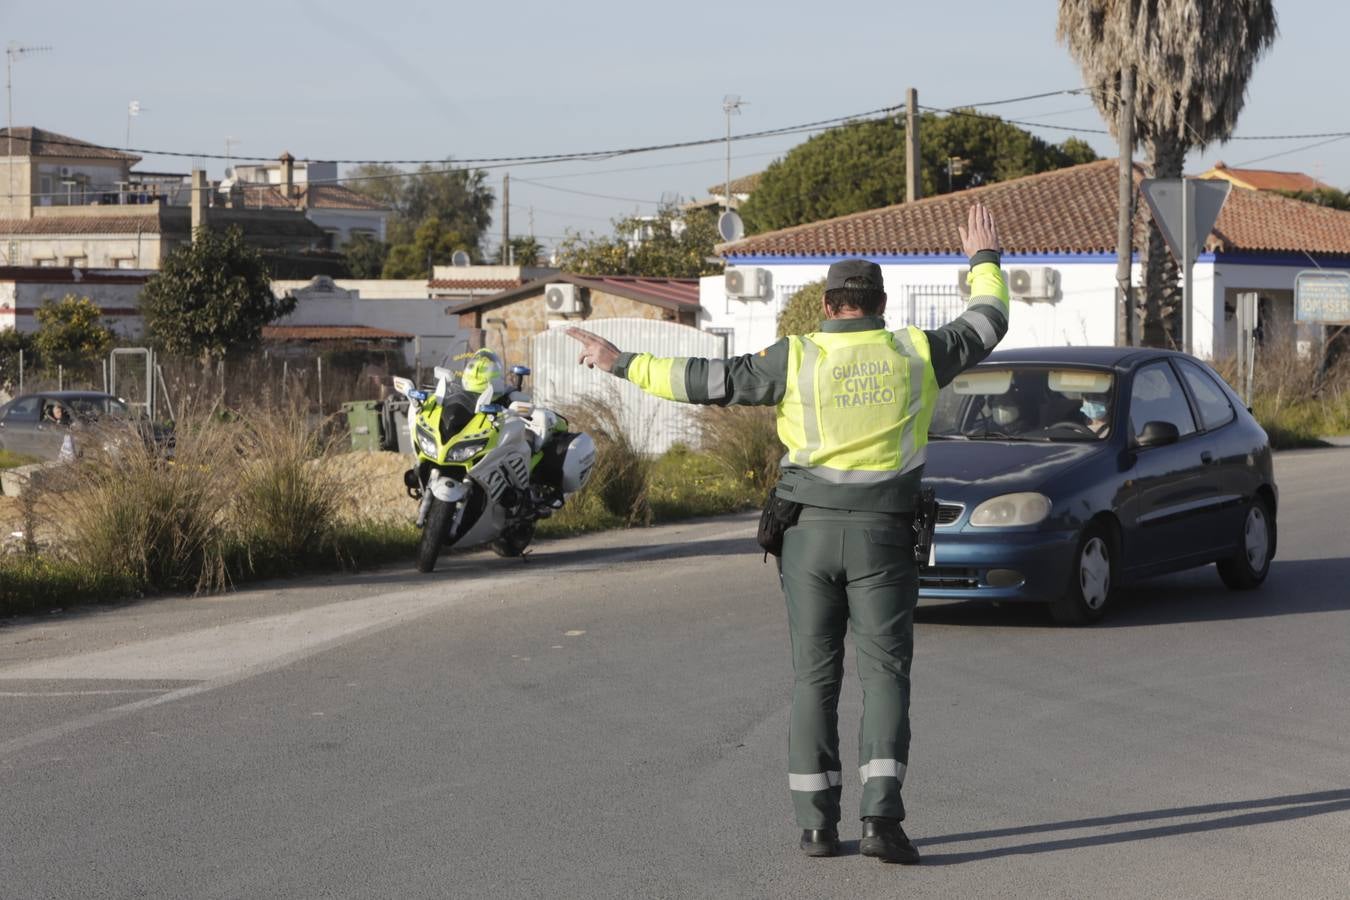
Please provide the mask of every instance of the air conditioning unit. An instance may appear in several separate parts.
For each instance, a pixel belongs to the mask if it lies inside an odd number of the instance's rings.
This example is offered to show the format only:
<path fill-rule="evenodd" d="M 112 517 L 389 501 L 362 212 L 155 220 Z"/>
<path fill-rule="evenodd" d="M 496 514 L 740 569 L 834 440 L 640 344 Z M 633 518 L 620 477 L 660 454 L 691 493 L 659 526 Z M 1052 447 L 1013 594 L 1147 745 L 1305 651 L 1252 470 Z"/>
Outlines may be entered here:
<path fill-rule="evenodd" d="M 577 285 L 565 283 L 551 283 L 546 285 L 544 296 L 546 309 L 550 314 L 567 315 L 576 315 L 584 312 L 582 300 L 581 290 Z"/>
<path fill-rule="evenodd" d="M 1059 286 L 1059 271 L 1048 267 L 1037 267 L 1025 269 L 1011 269 L 1008 274 L 1008 286 L 1010 294 L 1024 300 L 1043 300 L 1053 299 L 1057 294 Z"/>
<path fill-rule="evenodd" d="M 724 285 L 727 296 L 737 298 L 760 298 L 764 297 L 767 278 L 767 273 L 762 269 L 754 267 L 735 267 L 727 269 L 724 275 Z"/>

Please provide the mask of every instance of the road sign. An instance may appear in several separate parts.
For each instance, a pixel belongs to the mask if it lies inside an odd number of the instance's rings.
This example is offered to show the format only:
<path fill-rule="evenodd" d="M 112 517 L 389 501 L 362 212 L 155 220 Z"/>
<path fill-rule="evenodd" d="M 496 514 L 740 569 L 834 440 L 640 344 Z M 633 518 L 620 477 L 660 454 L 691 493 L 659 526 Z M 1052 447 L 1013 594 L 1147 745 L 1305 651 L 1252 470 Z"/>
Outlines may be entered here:
<path fill-rule="evenodd" d="M 1295 321 L 1299 323 L 1330 325 L 1350 325 L 1350 273 L 1343 271 L 1321 270 L 1306 270 L 1297 273 L 1295 283 Z"/>
<path fill-rule="evenodd" d="M 1164 237 L 1181 267 L 1183 292 L 1181 321 L 1182 329 L 1182 348 L 1188 353 L 1193 351 L 1192 264 L 1212 229 L 1231 189 L 1231 183 L 1220 180 L 1184 179 L 1142 179 L 1141 190 Z"/>
<path fill-rule="evenodd" d="M 1232 187 L 1231 183 L 1223 180 L 1191 179 L 1142 179 L 1140 189 L 1164 237 L 1177 260 L 1182 263 L 1184 255 L 1192 260 L 1199 254 L 1216 221 Z M 1185 247 L 1182 242 L 1184 235 L 1186 239 Z"/>

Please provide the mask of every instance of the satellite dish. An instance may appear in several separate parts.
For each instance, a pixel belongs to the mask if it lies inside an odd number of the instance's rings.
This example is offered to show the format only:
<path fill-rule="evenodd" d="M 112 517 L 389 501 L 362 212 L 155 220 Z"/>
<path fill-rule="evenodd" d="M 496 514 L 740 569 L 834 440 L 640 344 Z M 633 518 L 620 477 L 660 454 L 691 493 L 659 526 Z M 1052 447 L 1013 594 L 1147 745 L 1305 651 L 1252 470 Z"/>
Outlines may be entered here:
<path fill-rule="evenodd" d="M 456 267 L 467 267 L 471 265 L 471 259 L 469 254 L 463 250 L 456 250 L 452 255 L 451 264 Z"/>
<path fill-rule="evenodd" d="M 718 221 L 718 232 L 724 241 L 736 241 L 741 239 L 745 233 L 743 221 L 737 212 L 728 210 L 720 214 Z"/>

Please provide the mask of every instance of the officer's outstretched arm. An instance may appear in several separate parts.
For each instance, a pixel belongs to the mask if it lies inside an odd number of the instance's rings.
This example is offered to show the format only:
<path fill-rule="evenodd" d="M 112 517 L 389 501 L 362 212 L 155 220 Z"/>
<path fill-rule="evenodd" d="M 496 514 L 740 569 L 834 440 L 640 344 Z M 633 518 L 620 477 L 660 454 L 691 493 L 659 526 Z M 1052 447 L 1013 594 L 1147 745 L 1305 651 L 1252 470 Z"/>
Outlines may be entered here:
<path fill-rule="evenodd" d="M 969 257 L 970 266 L 967 282 L 970 287 L 970 299 L 965 310 L 957 319 L 927 333 L 934 370 L 939 386 L 945 386 L 959 373 L 985 359 L 1007 333 L 1010 308 L 1009 295 L 1000 266 L 1001 248 L 991 214 L 982 204 L 974 204 L 970 210 L 968 226 L 961 229 L 963 248 Z"/>
<path fill-rule="evenodd" d="M 584 346 L 579 362 L 625 378 L 650 394 L 674 401 L 715 405 L 773 405 L 780 401 L 785 391 L 789 343 L 784 338 L 759 353 L 726 359 L 712 359 L 681 357 L 656 357 L 646 353 L 625 353 L 603 338 L 578 328 L 569 328 L 567 332 Z"/>

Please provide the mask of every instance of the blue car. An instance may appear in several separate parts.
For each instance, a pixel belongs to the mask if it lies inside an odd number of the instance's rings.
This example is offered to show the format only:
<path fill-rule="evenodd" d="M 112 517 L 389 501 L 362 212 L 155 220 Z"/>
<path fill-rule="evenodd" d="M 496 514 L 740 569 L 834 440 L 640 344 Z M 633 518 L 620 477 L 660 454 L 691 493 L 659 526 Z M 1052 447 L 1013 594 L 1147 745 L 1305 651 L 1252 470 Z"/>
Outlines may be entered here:
<path fill-rule="evenodd" d="M 1118 586 L 1155 575 L 1216 563 L 1219 576 L 1231 589 L 1251 589 L 1263 583 L 1276 550 L 1278 497 L 1268 436 L 1229 386 L 1209 366 L 1184 353 L 1139 348 L 1069 347 L 1001 351 L 959 376 L 940 393 L 931 426 L 924 482 L 936 490 L 939 510 L 933 558 L 920 575 L 920 598 L 1046 602 L 1056 622 L 1083 625 L 1105 615 Z"/>

